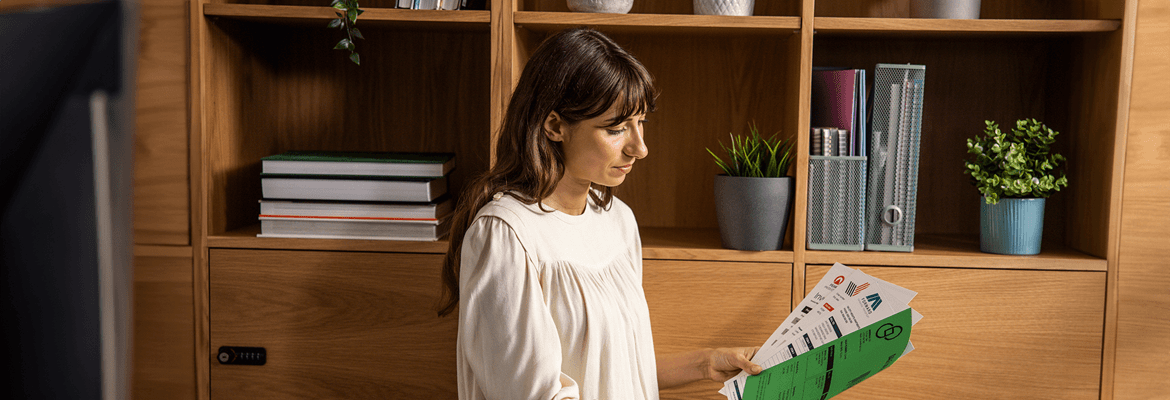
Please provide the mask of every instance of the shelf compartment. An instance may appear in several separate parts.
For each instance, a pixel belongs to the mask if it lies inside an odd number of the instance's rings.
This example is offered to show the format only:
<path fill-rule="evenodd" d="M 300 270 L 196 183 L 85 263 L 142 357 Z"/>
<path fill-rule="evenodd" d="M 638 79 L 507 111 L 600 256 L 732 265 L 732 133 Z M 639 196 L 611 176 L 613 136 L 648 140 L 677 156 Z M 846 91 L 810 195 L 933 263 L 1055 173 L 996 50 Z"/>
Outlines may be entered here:
<path fill-rule="evenodd" d="M 449 27 L 477 28 L 487 30 L 490 24 L 490 11 L 474 10 L 418 10 L 375 8 L 363 8 L 364 12 L 359 18 L 359 26 L 372 25 L 419 25 L 437 28 Z M 298 25 L 319 25 L 323 27 L 331 20 L 336 18 L 335 9 L 327 7 L 208 3 L 203 6 L 204 16 Z"/>
<path fill-rule="evenodd" d="M 868 34 L 893 34 L 918 36 L 941 35 L 1010 35 L 1033 34 L 1075 34 L 1109 32 L 1116 31 L 1120 26 L 1120 20 L 1071 20 L 977 19 L 968 20 L 960 19 L 885 18 L 815 17 L 813 26 L 817 33 Z"/>
<path fill-rule="evenodd" d="M 918 234 L 915 239 L 915 250 L 909 253 L 865 251 L 854 252 L 808 251 L 805 255 L 805 262 L 809 264 L 831 264 L 837 262 L 847 265 L 912 266 L 922 266 L 985 269 L 1017 269 L 1040 270 L 1089 271 L 1107 271 L 1107 261 L 1072 249 L 1059 243 L 1044 243 L 1040 254 L 1032 256 L 1018 256 L 983 253 L 979 249 L 979 240 L 977 236 L 963 235 L 926 235 Z"/>
<path fill-rule="evenodd" d="M 535 31 L 546 32 L 572 27 L 585 25 L 612 32 L 633 33 L 662 33 L 677 34 L 681 33 L 704 34 L 791 34 L 800 29 L 801 21 L 799 17 L 774 16 L 755 16 L 751 17 L 667 14 L 612 14 L 521 11 L 514 13 L 514 23 L 519 27 Z"/>

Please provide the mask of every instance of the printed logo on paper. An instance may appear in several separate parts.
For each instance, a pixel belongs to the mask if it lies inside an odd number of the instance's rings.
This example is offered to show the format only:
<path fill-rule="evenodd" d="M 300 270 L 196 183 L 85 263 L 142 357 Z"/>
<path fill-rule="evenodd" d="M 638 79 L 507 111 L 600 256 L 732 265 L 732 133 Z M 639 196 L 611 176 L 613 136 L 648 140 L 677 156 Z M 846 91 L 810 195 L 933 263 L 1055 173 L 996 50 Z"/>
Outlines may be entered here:
<path fill-rule="evenodd" d="M 861 285 L 857 285 L 857 284 L 851 281 L 847 287 L 846 292 L 850 297 L 852 297 L 869 287 L 870 283 L 865 283 Z"/>
<path fill-rule="evenodd" d="M 882 300 L 877 292 L 866 297 L 866 300 L 871 303 L 870 308 L 875 311 L 882 302 Z"/>
<path fill-rule="evenodd" d="M 875 334 L 876 337 L 888 340 L 892 340 L 898 337 L 903 330 L 902 326 L 897 326 L 890 323 L 886 323 L 879 327 Z"/>
<path fill-rule="evenodd" d="M 835 309 L 829 304 L 824 302 L 823 307 L 829 311 L 833 311 Z"/>
<path fill-rule="evenodd" d="M 844 281 L 845 277 L 843 276 L 839 276 L 834 279 L 833 283 L 837 285 L 841 284 Z"/>

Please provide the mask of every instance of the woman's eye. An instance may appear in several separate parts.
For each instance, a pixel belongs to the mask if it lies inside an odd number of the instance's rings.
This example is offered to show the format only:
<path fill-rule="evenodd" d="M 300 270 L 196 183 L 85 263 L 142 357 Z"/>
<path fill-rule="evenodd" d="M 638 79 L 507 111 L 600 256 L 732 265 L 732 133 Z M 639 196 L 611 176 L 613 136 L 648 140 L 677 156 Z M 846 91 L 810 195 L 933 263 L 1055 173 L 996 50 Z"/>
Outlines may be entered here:
<path fill-rule="evenodd" d="M 619 129 L 607 129 L 607 132 L 611 135 L 618 135 L 622 134 L 626 132 L 627 128 L 623 128 Z"/>

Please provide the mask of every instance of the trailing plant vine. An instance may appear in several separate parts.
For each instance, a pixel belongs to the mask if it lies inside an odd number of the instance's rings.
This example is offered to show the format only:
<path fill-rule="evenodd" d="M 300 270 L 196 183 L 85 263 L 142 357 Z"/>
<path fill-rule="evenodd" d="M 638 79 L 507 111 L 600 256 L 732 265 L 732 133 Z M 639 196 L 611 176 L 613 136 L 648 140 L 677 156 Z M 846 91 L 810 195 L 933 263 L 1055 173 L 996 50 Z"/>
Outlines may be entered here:
<path fill-rule="evenodd" d="M 346 38 L 341 39 L 334 47 L 335 50 L 348 50 L 350 53 L 349 59 L 356 64 L 360 65 L 360 56 L 356 51 L 355 39 L 365 39 L 356 27 L 357 17 L 365 11 L 359 8 L 358 0 L 333 0 L 332 5 L 338 18 L 331 20 L 327 27 L 332 28 L 338 28 L 346 32 Z"/>

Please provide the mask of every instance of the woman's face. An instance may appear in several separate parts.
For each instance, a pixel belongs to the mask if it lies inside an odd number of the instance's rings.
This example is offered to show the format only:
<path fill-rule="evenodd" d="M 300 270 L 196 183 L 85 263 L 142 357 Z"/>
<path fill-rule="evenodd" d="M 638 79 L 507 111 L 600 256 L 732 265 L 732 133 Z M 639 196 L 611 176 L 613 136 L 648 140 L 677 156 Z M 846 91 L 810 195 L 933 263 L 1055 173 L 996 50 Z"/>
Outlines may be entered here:
<path fill-rule="evenodd" d="M 634 115 L 613 125 L 613 119 L 617 113 L 613 109 L 599 116 L 569 125 L 554 120 L 549 139 L 562 141 L 565 158 L 565 174 L 563 180 L 585 185 L 591 183 L 612 187 L 620 185 L 631 171 L 636 160 L 644 158 L 649 152 L 644 142 L 643 124 L 645 120 L 645 114 Z"/>

